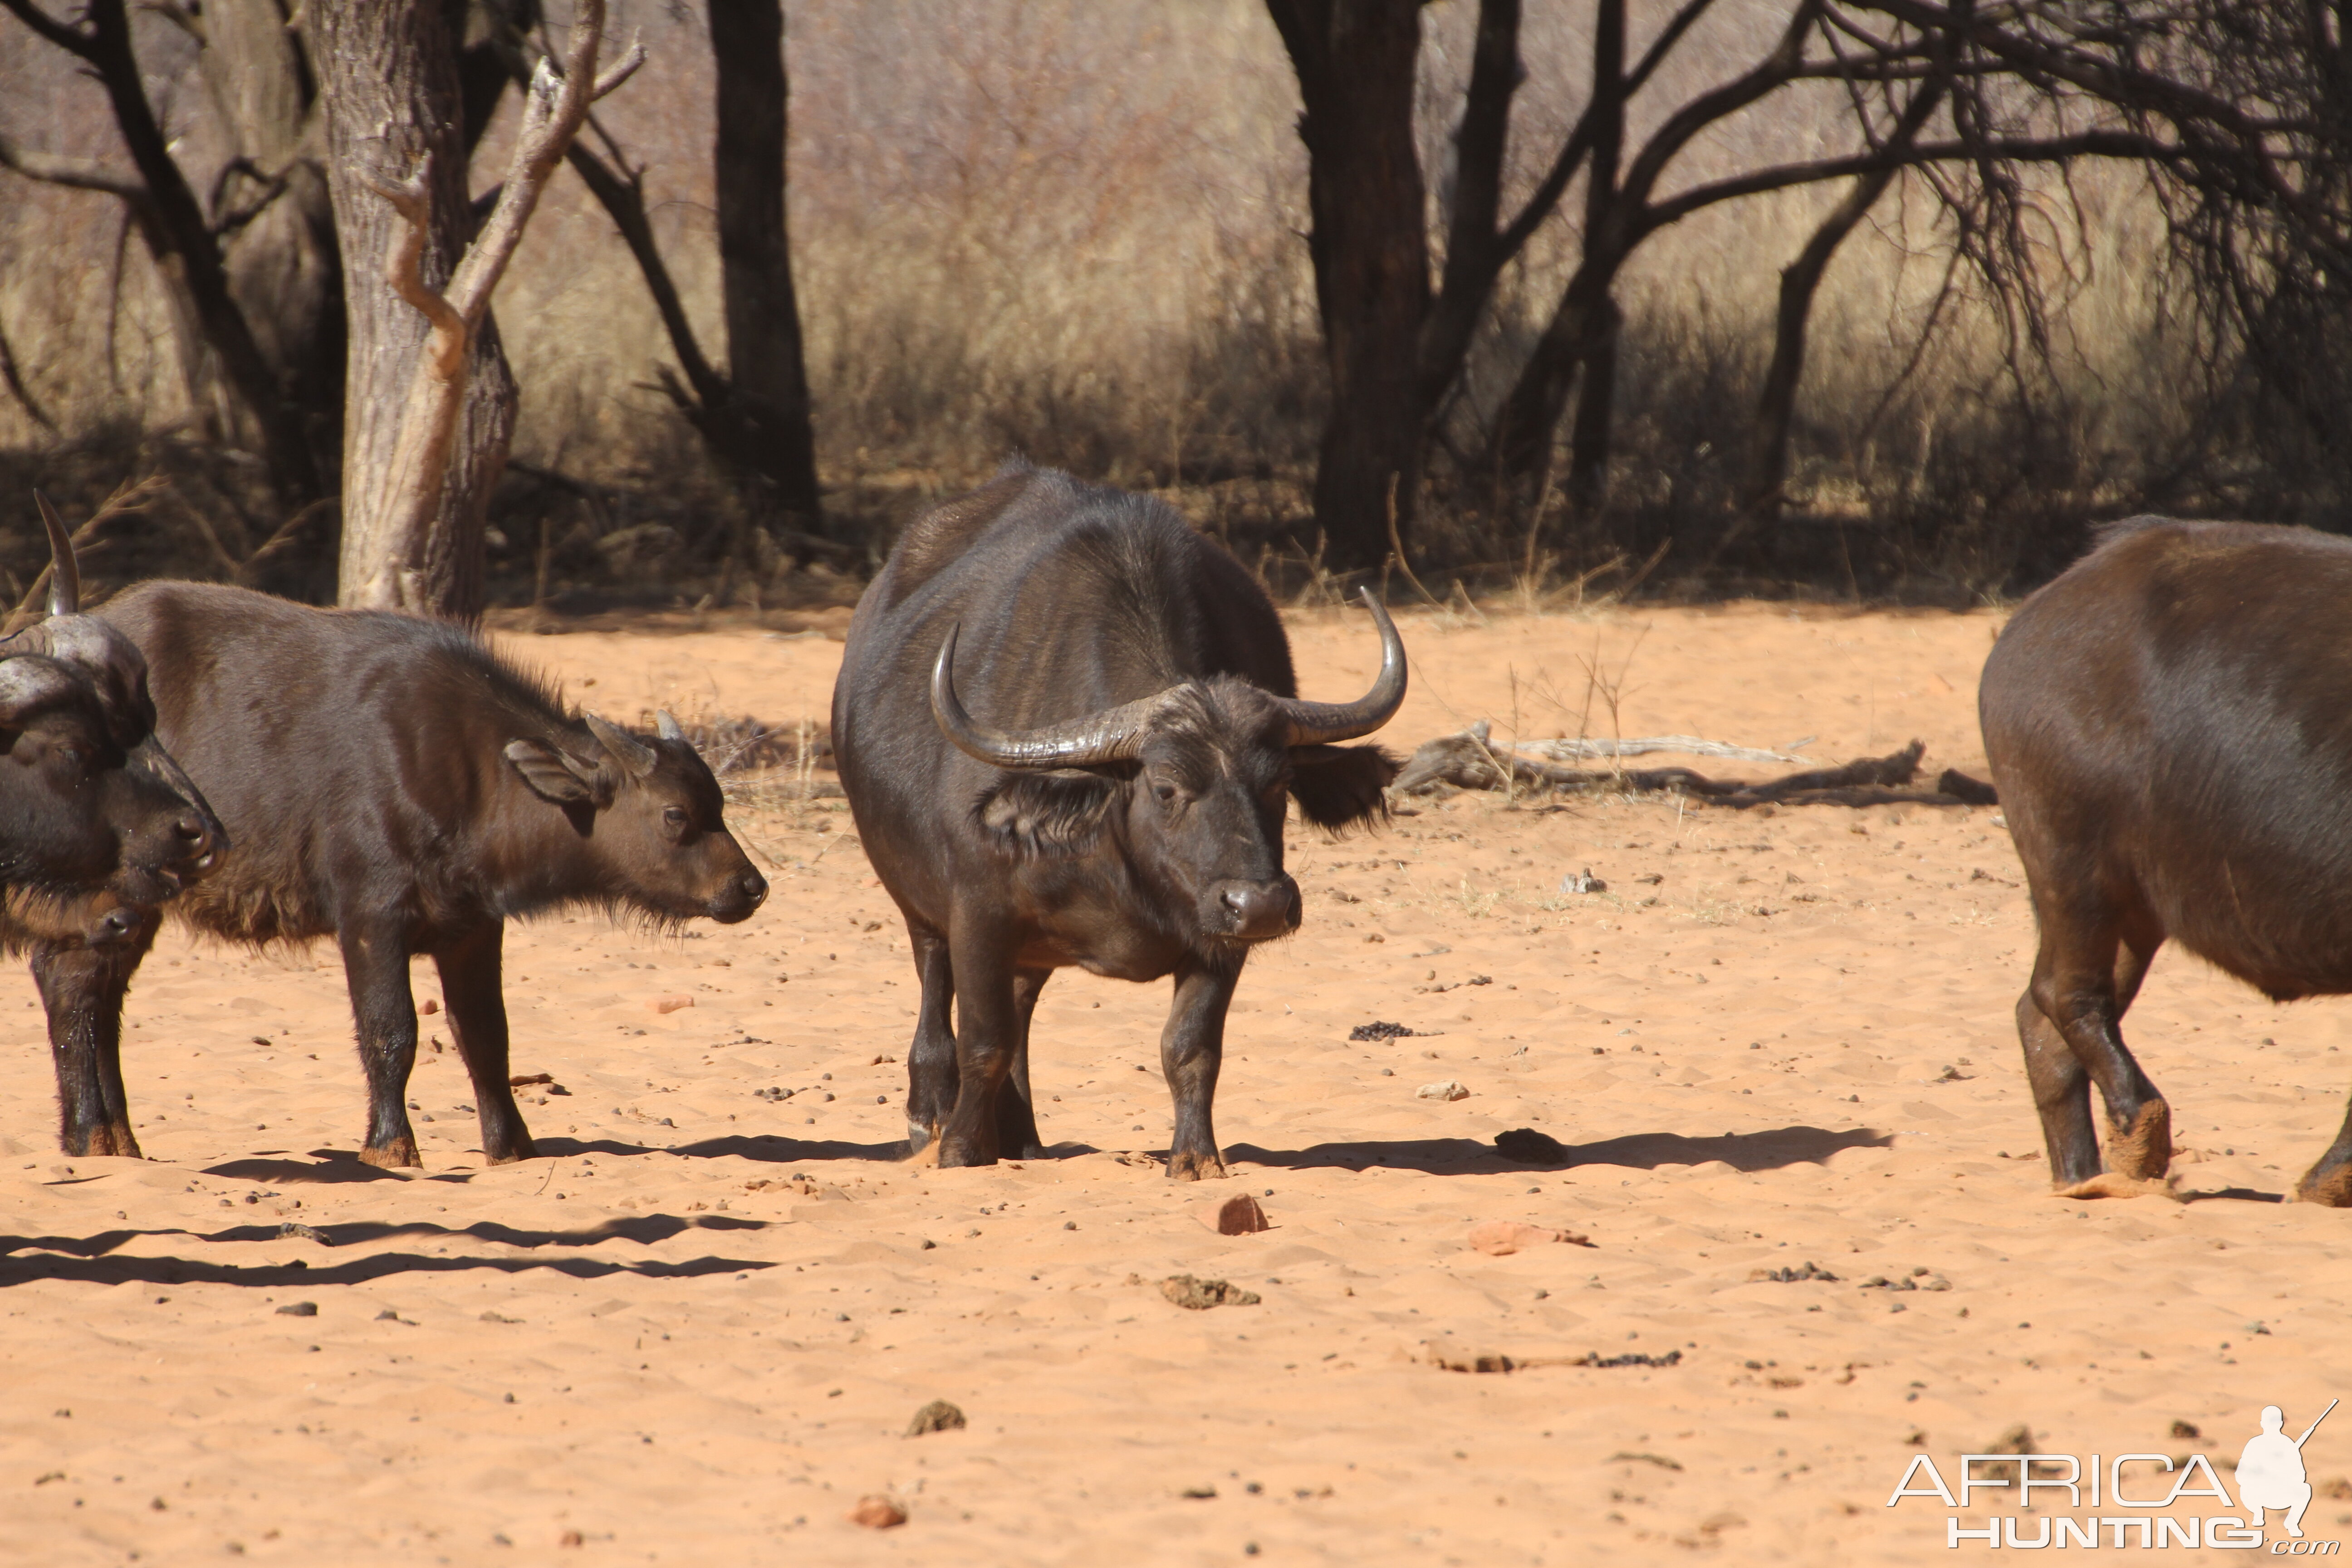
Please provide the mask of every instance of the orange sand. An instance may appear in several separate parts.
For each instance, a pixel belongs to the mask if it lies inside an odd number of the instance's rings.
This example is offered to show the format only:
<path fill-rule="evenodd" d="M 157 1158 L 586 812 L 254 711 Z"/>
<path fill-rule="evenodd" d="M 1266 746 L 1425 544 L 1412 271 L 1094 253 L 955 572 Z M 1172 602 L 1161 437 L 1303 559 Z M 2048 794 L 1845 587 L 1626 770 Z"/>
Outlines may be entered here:
<path fill-rule="evenodd" d="M 1236 1175 L 1210 1188 L 1168 1184 L 1150 1161 L 1170 1125 L 1155 1051 L 1167 990 L 1063 974 L 1038 1008 L 1034 1063 L 1050 1160 L 951 1173 L 901 1163 L 903 1057 L 917 991 L 903 933 L 833 801 L 738 817 L 777 888 L 752 922 L 662 941 L 581 916 L 509 937 L 517 1072 L 550 1071 L 571 1093 L 525 1106 L 548 1160 L 485 1170 L 457 1058 L 426 1051 L 413 1085 L 428 1171 L 410 1180 L 354 1163 L 363 1099 L 332 951 L 246 956 L 167 935 L 132 995 L 125 1064 L 148 1163 L 58 1155 L 51 1070 L 27 979 L 0 1081 L 0 1552 L 5 1563 L 1515 1563 L 1948 1561 L 1940 1504 L 1883 1505 L 1914 1453 L 1945 1473 L 2021 1422 L 2048 1451 L 2234 1455 L 2270 1401 L 2299 1429 L 2351 1381 L 2352 1215 L 2274 1201 L 2332 1136 L 2347 1076 L 2346 1006 L 2278 1008 L 2168 952 L 2130 1031 L 2175 1110 L 2185 1184 L 2216 1201 L 2062 1202 L 2049 1195 L 2010 1016 L 2032 947 L 2017 865 L 1992 809 L 1722 811 L 1608 798 L 1547 812 L 1464 795 L 1340 843 L 1294 834 L 1306 928 L 1252 962 L 1234 1013 L 1217 1124 Z M 1401 749 L 1484 715 L 1531 736 L 1577 731 L 1591 658 L 1620 688 L 1617 729 L 1804 748 L 1827 762 L 1927 740 L 1929 765 L 1982 769 L 1972 695 L 1996 618 L 1744 607 L 1464 622 L 1405 616 L 1414 692 L 1385 739 Z M 839 644 L 743 631 L 515 638 L 593 706 L 823 717 Z M 1353 696 L 1377 651 L 1360 612 L 1294 623 L 1309 694 Z M 1429 1363 L 1432 1341 L 1455 1358 L 1683 1352 L 1673 1367 L 1454 1373 Z M 1511 1167 L 1489 1141 L 1528 1125 L 1577 1147 L 1568 1170 Z M 1157 1287 L 1176 1272 L 1231 1279 L 1262 1302 L 1183 1311 Z M 1242 1190 L 1259 1195 L 1273 1229 L 1221 1237 L 1192 1210 Z M 1488 1257 L 1466 1237 L 1494 1219 L 1590 1236 Z M 2339 1414 L 2305 1450 L 2315 1482 L 2352 1472 L 2352 1418 Z M 942 1396 L 968 1413 L 965 1430 L 903 1437 L 915 1409 Z M 845 1520 L 866 1493 L 895 1496 L 910 1522 L 883 1532 Z M 2315 1540 L 2352 1533 L 2352 1502 L 2323 1494 L 2305 1525 Z M 1435 1037 L 1350 1045 L 1349 1026 L 1377 1018 Z M 1750 1282 L 1750 1271 L 1811 1262 L 1838 1281 Z M 1949 1291 L 1862 1289 L 1924 1268 Z M 1446 1078 L 1472 1090 L 1452 1103 L 1414 1094 Z M 1606 893 L 1557 891 L 1589 867 Z"/>

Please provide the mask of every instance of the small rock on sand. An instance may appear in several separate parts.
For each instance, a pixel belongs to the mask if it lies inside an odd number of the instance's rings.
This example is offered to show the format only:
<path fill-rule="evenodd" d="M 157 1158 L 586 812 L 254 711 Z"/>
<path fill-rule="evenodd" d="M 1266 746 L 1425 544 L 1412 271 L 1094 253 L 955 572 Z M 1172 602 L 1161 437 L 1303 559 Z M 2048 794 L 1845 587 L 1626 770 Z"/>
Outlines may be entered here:
<path fill-rule="evenodd" d="M 1469 1232 L 1469 1246 L 1490 1256 L 1507 1256 L 1538 1245 L 1561 1243 L 1588 1247 L 1594 1245 L 1585 1236 L 1554 1228 L 1506 1220 L 1482 1222 Z"/>
<path fill-rule="evenodd" d="M 894 1528 L 905 1524 L 908 1517 L 902 1505 L 893 1499 L 881 1494 L 870 1494 L 862 1498 L 846 1517 L 850 1522 L 869 1528 L 880 1530 Z"/>
<path fill-rule="evenodd" d="M 1244 1194 L 1195 1206 L 1194 1216 L 1205 1226 L 1220 1235 L 1234 1236 L 1263 1232 L 1271 1228 L 1269 1220 L 1256 1199 Z"/>
<path fill-rule="evenodd" d="M 1442 1080 L 1419 1087 L 1416 1092 L 1419 1098 L 1443 1101 L 1454 1101 L 1467 1098 L 1472 1091 L 1456 1080 Z"/>
<path fill-rule="evenodd" d="M 277 1314 L 301 1317 L 317 1317 L 319 1310 L 315 1302 L 306 1301 L 299 1301 L 277 1308 Z"/>
<path fill-rule="evenodd" d="M 912 1437 L 941 1431 L 961 1429 L 967 1426 L 966 1415 L 956 1405 L 942 1399 L 935 1399 L 919 1409 L 915 1415 L 906 1433 L 906 1436 Z"/>
<path fill-rule="evenodd" d="M 1187 1310 L 1204 1310 L 1217 1306 L 1258 1304 L 1262 1298 L 1256 1293 L 1237 1288 L 1222 1279 L 1201 1279 L 1188 1273 L 1167 1278 L 1160 1282 L 1160 1290 L 1170 1301 Z"/>

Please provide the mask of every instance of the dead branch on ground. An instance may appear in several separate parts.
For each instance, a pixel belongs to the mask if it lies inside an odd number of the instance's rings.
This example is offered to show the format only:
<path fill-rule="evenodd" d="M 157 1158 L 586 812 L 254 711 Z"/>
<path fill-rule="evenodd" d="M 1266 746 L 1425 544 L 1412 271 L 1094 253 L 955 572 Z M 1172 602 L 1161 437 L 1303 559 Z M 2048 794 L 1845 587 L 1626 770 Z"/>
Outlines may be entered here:
<path fill-rule="evenodd" d="M 1580 770 L 1501 751 L 1489 742 L 1489 724 L 1483 719 L 1466 731 L 1424 742 L 1407 763 L 1392 786 L 1399 794 L 1424 793 L 1444 784 L 1473 790 L 1528 788 L 1563 794 L 1619 790 L 1635 794 L 1673 792 L 1738 810 L 1762 805 L 1832 805 L 1854 807 L 1898 804 L 1946 805 L 1998 804 L 1993 786 L 1946 769 L 1933 790 L 1914 787 L 1926 745 L 1918 740 L 1895 753 L 1801 772 L 1767 782 L 1717 780 L 1682 767 L 1604 773 Z M 1507 783 L 1501 760 L 1507 754 L 1510 775 Z"/>

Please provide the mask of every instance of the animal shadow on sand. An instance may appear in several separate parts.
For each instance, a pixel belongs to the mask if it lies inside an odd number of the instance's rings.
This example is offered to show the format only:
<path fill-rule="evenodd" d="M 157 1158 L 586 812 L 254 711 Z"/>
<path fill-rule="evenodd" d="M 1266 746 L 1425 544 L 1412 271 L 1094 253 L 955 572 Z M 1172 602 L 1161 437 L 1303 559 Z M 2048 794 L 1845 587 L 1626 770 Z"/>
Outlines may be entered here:
<path fill-rule="evenodd" d="M 1491 1144 L 1468 1139 L 1377 1140 L 1318 1144 L 1297 1151 L 1270 1150 L 1244 1142 L 1227 1146 L 1227 1158 L 1282 1168 L 1385 1168 L 1451 1175 L 1484 1174 L 1602 1165 L 1650 1170 L 1667 1165 L 1693 1165 L 1719 1161 L 1747 1173 L 1822 1162 L 1845 1149 L 1891 1147 L 1893 1134 L 1869 1128 L 1837 1130 L 1793 1125 L 1749 1133 L 1699 1138 L 1663 1132 L 1637 1133 L 1590 1143 L 1562 1145 L 1562 1157 L 1539 1163 L 1506 1157 Z"/>
<path fill-rule="evenodd" d="M 347 1222 L 319 1226 L 240 1225 L 212 1233 L 122 1227 L 83 1237 L 0 1237 L 0 1289 L 41 1279 L 112 1285 L 131 1281 L 161 1285 L 215 1283 L 277 1289 L 365 1284 L 404 1275 L 488 1269 L 509 1274 L 548 1269 L 583 1280 L 626 1273 L 647 1278 L 695 1278 L 771 1268 L 772 1261 L 710 1257 L 677 1261 L 626 1261 L 565 1256 L 544 1258 L 383 1252 L 336 1263 L 331 1255 L 337 1248 L 395 1238 L 467 1238 L 517 1248 L 589 1247 L 621 1239 L 648 1247 L 690 1231 L 764 1230 L 769 1222 L 732 1216 L 648 1215 L 616 1218 L 575 1230 L 530 1230 L 486 1221 L 457 1228 L 432 1223 Z M 125 1244 L 146 1236 L 173 1237 L 202 1243 L 270 1243 L 300 1238 L 328 1250 L 318 1263 L 304 1260 L 242 1266 L 186 1256 L 112 1257 Z"/>
<path fill-rule="evenodd" d="M 878 1143 L 793 1139 L 776 1135 L 729 1135 L 663 1147 L 614 1140 L 540 1136 L 533 1140 L 540 1158 L 570 1158 L 598 1154 L 625 1158 L 661 1153 L 700 1159 L 733 1157 L 767 1163 L 849 1160 L 902 1162 L 908 1154 L 905 1140 Z M 394 1172 L 365 1164 L 350 1150 L 317 1149 L 307 1159 L 284 1151 L 268 1151 L 205 1168 L 204 1174 L 245 1181 L 282 1184 L 360 1183 L 382 1181 L 426 1181 L 465 1184 L 482 1173 L 478 1170 Z M 478 1158 L 478 1148 L 464 1152 Z"/>

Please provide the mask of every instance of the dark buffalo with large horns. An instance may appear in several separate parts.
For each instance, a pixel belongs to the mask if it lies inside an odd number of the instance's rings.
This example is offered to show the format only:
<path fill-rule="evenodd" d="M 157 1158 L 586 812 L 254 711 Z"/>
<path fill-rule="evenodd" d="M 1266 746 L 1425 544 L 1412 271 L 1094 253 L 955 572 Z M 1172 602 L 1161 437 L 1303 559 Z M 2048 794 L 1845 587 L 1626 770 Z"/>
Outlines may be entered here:
<path fill-rule="evenodd" d="M 2003 630 L 1983 672 L 1979 701 L 1984 740 L 2011 836 L 2028 877 L 2041 938 L 2031 982 L 2016 1007 L 2025 1061 L 2056 1187 L 2105 1186 L 2091 1112 L 2090 1089 L 2100 1094 L 2112 1173 L 2137 1184 L 2165 1175 L 2172 1152 L 2170 1110 L 2118 1032 L 2157 952 L 2169 939 L 2279 1002 L 2352 989 L 2352 542 L 2300 529 L 2141 518 L 2111 527 L 2091 553 L 2026 602 Z M 2352 1122 L 2298 1184 L 2304 1200 L 2352 1206 Z"/>
<path fill-rule="evenodd" d="M 1297 929 L 1300 892 L 1283 868 L 1286 806 L 1332 830 L 1377 817 L 1397 763 L 1376 746 L 1339 746 L 1386 723 L 1406 694 L 1404 648 L 1384 609 L 1366 595 L 1382 641 L 1382 666 L 1369 695 L 1341 705 L 1298 700 L 1286 633 L 1264 591 L 1230 555 L 1160 502 L 1013 464 L 979 491 L 936 508 L 910 525 L 856 612 L 834 698 L 832 742 L 866 852 L 905 917 L 923 993 L 908 1062 L 908 1139 L 918 1152 L 936 1138 L 941 1165 L 972 1165 L 1041 1152 L 1027 1060 L 1028 1027 L 1042 985 L 1064 965 L 1136 982 L 1175 976 L 1160 1061 L 1176 1106 L 1168 1174 L 1181 1180 L 1224 1173 L 1211 1119 L 1226 1012 L 1250 947 Z"/>
<path fill-rule="evenodd" d="M 134 644 L 101 619 L 82 612 L 80 579 L 71 540 L 47 497 L 35 496 L 52 551 L 47 618 L 0 642 L 0 889 L 69 904 L 97 894 L 110 902 L 156 904 L 209 868 L 228 841 L 205 801 L 156 737 L 146 662 Z"/>
<path fill-rule="evenodd" d="M 505 922 L 584 905 L 672 924 L 702 916 L 730 924 L 752 915 L 770 889 L 726 827 L 719 783 L 668 714 L 649 737 L 567 708 L 550 687 L 502 659 L 465 627 L 396 614 L 319 610 L 239 588 L 166 581 L 143 584 L 110 600 L 102 612 L 150 660 L 161 732 L 240 837 L 239 852 L 173 905 L 174 915 L 204 932 L 254 945 L 334 937 L 341 949 L 368 1091 L 368 1127 L 360 1159 L 387 1168 L 421 1163 L 403 1100 L 418 1037 L 410 975 L 414 955 L 436 961 L 452 1032 L 473 1084 L 486 1158 L 502 1163 L 536 1153 L 509 1080 L 509 1026 L 501 984 Z M 151 910 L 127 942 L 110 941 L 106 926 L 60 931 L 35 944 L 35 961 L 58 1064 L 62 1144 L 68 1152 L 137 1152 L 124 1104 L 119 1058 L 123 996 L 157 930 Z"/>

